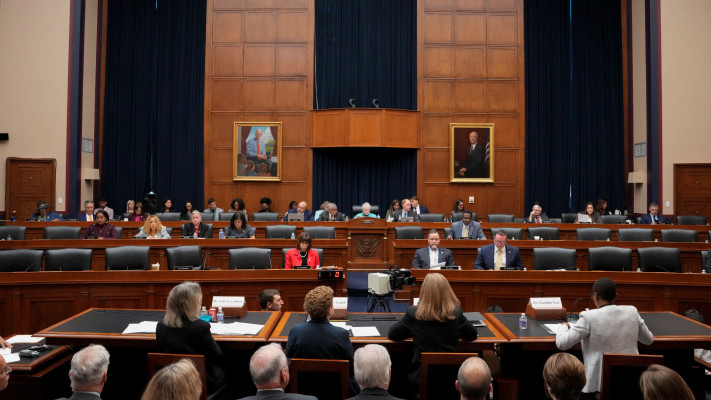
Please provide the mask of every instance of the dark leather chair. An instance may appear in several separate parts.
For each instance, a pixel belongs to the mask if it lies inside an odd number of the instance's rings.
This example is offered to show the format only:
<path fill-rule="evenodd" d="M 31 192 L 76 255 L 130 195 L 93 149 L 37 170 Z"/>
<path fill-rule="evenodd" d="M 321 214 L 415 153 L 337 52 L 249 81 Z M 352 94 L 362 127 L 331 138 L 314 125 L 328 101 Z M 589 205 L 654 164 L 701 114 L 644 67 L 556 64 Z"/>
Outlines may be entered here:
<path fill-rule="evenodd" d="M 303 231 L 309 234 L 312 239 L 335 239 L 336 233 L 335 227 L 325 226 L 308 226 L 303 228 Z"/>
<path fill-rule="evenodd" d="M 623 229 L 618 229 L 618 241 L 654 241 L 654 234 L 652 229 L 644 228 L 627 228 Z"/>
<path fill-rule="evenodd" d="M 294 225 L 267 225 L 266 228 L 265 238 L 270 239 L 275 238 L 279 238 L 288 239 L 292 237 L 292 235 L 296 235 L 296 231 L 297 227 Z"/>
<path fill-rule="evenodd" d="M 681 267 L 680 250 L 677 248 L 651 247 L 647 248 L 637 248 L 638 253 L 639 267 L 643 272 L 681 272 Z"/>
<path fill-rule="evenodd" d="M 611 230 L 606 228 L 576 228 L 576 240 L 590 240 L 605 241 L 610 240 L 611 236 Z"/>
<path fill-rule="evenodd" d="M 488 217 L 488 222 L 491 223 L 501 223 L 514 222 L 515 215 L 511 214 L 489 214 Z"/>
<path fill-rule="evenodd" d="M 67 248 L 65 249 L 48 249 L 45 254 L 45 271 L 83 271 L 92 269 L 92 258 L 93 250 L 84 248 Z"/>
<path fill-rule="evenodd" d="M 707 217 L 703 216 L 695 215 L 682 215 L 677 217 L 677 225 L 707 225 L 708 221 L 707 222 Z"/>
<path fill-rule="evenodd" d="M 395 227 L 395 233 L 396 239 L 423 239 L 423 230 L 421 226 L 402 226 L 400 227 Z"/>
<path fill-rule="evenodd" d="M 454 212 L 452 213 L 451 214 L 451 222 L 454 222 L 461 221 L 463 212 Z M 476 220 L 475 216 L 473 214 L 473 220 Z"/>
<path fill-rule="evenodd" d="M 230 221 L 235 212 L 223 212 L 219 214 L 218 219 L 220 221 Z"/>
<path fill-rule="evenodd" d="M 81 231 L 81 227 L 75 226 L 48 226 L 44 228 L 43 239 L 79 239 Z"/>
<path fill-rule="evenodd" d="M 613 247 L 598 247 L 596 248 L 589 248 L 589 270 L 620 271 L 633 271 L 632 256 L 632 249 Z"/>
<path fill-rule="evenodd" d="M 538 236 L 543 240 L 559 240 L 559 228 L 555 227 L 528 227 L 528 236 L 529 240 L 534 240 L 534 236 Z"/>
<path fill-rule="evenodd" d="M 292 358 L 289 364 L 289 373 L 290 377 L 289 392 L 315 396 L 320 399 L 345 399 L 349 397 L 349 360 L 304 359 Z"/>
<path fill-rule="evenodd" d="M 44 250 L 24 249 L 13 249 L 9 250 L 0 250 L 0 272 L 35 272 L 41 270 L 42 262 L 42 258 L 44 254 Z"/>
<path fill-rule="evenodd" d="M 574 249 L 557 248 L 553 247 L 548 247 L 546 248 L 534 248 L 533 254 L 534 260 L 534 270 L 550 270 L 559 269 L 576 270 L 576 250 Z"/>
<path fill-rule="evenodd" d="M 229 249 L 228 251 L 229 269 L 271 269 L 271 249 L 255 248 L 248 247 L 248 248 Z"/>
<path fill-rule="evenodd" d="M 118 237 L 118 239 L 121 239 L 122 237 L 122 233 L 123 227 L 119 226 L 114 226 L 115 229 L 117 233 Z"/>
<path fill-rule="evenodd" d="M 499 227 L 491 227 L 491 234 L 490 236 L 493 241 L 495 235 L 498 230 L 502 230 L 506 232 L 507 238 L 509 240 L 523 240 L 523 228 Z"/>
<path fill-rule="evenodd" d="M 561 222 L 564 223 L 575 223 L 575 222 L 577 218 L 577 213 L 562 213 L 561 216 Z"/>
<path fill-rule="evenodd" d="M 257 212 L 252 214 L 252 220 L 255 221 L 278 221 L 279 219 L 279 214 L 274 212 Z"/>
<path fill-rule="evenodd" d="M 197 245 L 191 246 L 177 246 L 179 247 L 166 248 L 166 252 L 168 267 L 169 270 L 173 270 L 177 269 L 182 270 L 188 269 L 195 270 L 199 270 L 203 269 L 203 259 L 201 249 L 201 247 Z"/>
<path fill-rule="evenodd" d="M 525 219 L 523 218 L 514 218 L 514 223 L 525 223 Z"/>
<path fill-rule="evenodd" d="M 626 224 L 627 222 L 628 216 L 624 215 L 601 215 L 601 220 L 603 224 Z"/>
<path fill-rule="evenodd" d="M 697 242 L 697 231 L 693 230 L 681 229 L 662 229 L 661 232 L 661 242 Z"/>
<path fill-rule="evenodd" d="M 106 248 L 105 253 L 105 270 L 148 270 L 150 267 L 150 246 L 119 246 L 121 247 Z"/>
<path fill-rule="evenodd" d="M 663 355 L 619 354 L 603 353 L 602 366 L 600 400 L 606 400 L 626 398 L 627 399 L 639 399 L 643 398 L 639 384 L 639 377 L 643 371 L 653 364 L 658 364 L 663 365 Z"/>
<path fill-rule="evenodd" d="M 351 217 L 355 217 L 357 214 L 362 212 L 362 205 L 353 205 L 352 208 L 352 212 Z M 371 205 L 371 213 L 376 215 L 380 215 L 379 206 L 380 205 Z"/>
<path fill-rule="evenodd" d="M 549 218 L 549 221 L 547 222 L 554 224 L 558 224 L 562 223 L 562 218 Z"/>
<path fill-rule="evenodd" d="M 444 216 L 443 214 L 435 213 L 429 213 L 427 214 L 421 214 L 419 215 L 420 219 L 420 222 L 444 222 Z"/>
<path fill-rule="evenodd" d="M 164 212 L 162 213 L 156 213 L 156 216 L 162 221 L 180 221 L 180 213 L 178 212 Z"/>
<path fill-rule="evenodd" d="M 702 270 L 704 270 L 706 263 L 706 261 L 709 256 L 709 251 L 701 251 L 702 264 Z M 707 270 L 706 269 L 706 273 L 707 273 L 711 272 L 711 271 Z"/>
<path fill-rule="evenodd" d="M 26 226 L 0 226 L 0 239 L 6 239 L 10 237 L 14 240 L 25 240 L 26 234 Z"/>
<path fill-rule="evenodd" d="M 286 268 L 285 267 L 286 253 L 293 248 L 283 248 L 282 251 L 282 269 Z M 311 248 L 316 251 L 318 255 L 320 264 L 323 265 L 323 249 L 321 248 Z"/>
<path fill-rule="evenodd" d="M 200 212 L 201 216 L 203 222 L 211 221 L 215 221 L 215 214 L 214 214 L 211 212 Z"/>
<path fill-rule="evenodd" d="M 164 227 L 166 228 L 166 232 L 170 235 L 172 236 L 172 234 L 173 228 L 171 227 Z"/>
<path fill-rule="evenodd" d="M 444 230 L 444 234 L 443 238 L 445 239 L 449 238 L 450 233 L 451 229 L 451 227 L 445 227 Z"/>

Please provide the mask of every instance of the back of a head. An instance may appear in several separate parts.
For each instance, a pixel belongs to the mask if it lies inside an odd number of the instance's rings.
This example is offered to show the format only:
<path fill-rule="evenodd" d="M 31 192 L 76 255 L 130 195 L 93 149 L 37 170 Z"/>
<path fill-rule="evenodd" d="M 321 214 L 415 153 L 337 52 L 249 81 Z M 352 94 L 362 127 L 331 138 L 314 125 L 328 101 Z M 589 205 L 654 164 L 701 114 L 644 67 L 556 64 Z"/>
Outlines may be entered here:
<path fill-rule="evenodd" d="M 356 350 L 354 356 L 354 361 L 355 379 L 361 389 L 378 388 L 387 389 L 389 385 L 390 377 L 391 360 L 387 350 L 383 346 L 375 344 L 369 344 Z"/>
<path fill-rule="evenodd" d="M 101 345 L 95 345 L 93 344 L 86 347 L 75 354 L 71 361 L 70 378 L 71 376 L 71 386 L 73 391 L 83 391 L 88 389 L 92 389 L 102 384 L 104 375 L 107 371 L 110 357 L 108 351 Z"/>
<path fill-rule="evenodd" d="M 280 374 L 281 370 L 288 365 L 286 357 L 280 345 L 275 343 L 273 343 L 260 347 L 252 356 L 249 365 L 250 373 L 255 386 L 259 387 L 274 382 L 279 382 Z"/>
<path fill-rule="evenodd" d="M 667 367 L 655 364 L 650 366 L 640 375 L 640 386 L 645 400 L 666 400 L 670 399 L 681 400 L 693 400 L 694 396 L 691 390 L 679 374 Z"/>
<path fill-rule="evenodd" d="M 582 390 L 586 383 L 586 378 L 584 365 L 575 357 L 568 353 L 555 353 L 546 362 L 543 369 L 543 375 L 545 390 L 553 397 L 557 400 L 572 400 L 579 399 Z"/>
<path fill-rule="evenodd" d="M 172 288 L 169 294 L 166 304 L 166 314 L 164 318 L 164 323 L 168 326 L 177 328 L 182 327 L 183 319 L 192 321 L 197 319 L 199 315 L 199 311 L 202 300 L 202 292 L 199 284 L 195 282 L 184 282 Z"/>
<path fill-rule="evenodd" d="M 487 364 L 480 357 L 470 357 L 462 363 L 457 376 L 458 388 L 463 398 L 469 400 L 485 400 L 491 388 L 491 372 Z"/>
<path fill-rule="evenodd" d="M 611 302 L 616 299 L 617 295 L 616 285 L 614 281 L 608 278 L 599 278 L 595 283 L 593 287 L 593 291 L 599 297 L 606 301 Z"/>
<path fill-rule="evenodd" d="M 304 310 L 315 320 L 321 320 L 329 317 L 328 314 L 333 301 L 333 296 L 334 292 L 333 289 L 327 286 L 318 286 L 307 293 L 304 300 Z"/>
<path fill-rule="evenodd" d="M 440 273 L 429 273 L 424 280 L 420 292 L 420 299 L 417 307 L 416 316 L 417 319 L 427 321 L 436 321 L 443 322 L 454 318 L 453 310 L 461 304 L 450 286 L 446 278 Z"/>
<path fill-rule="evenodd" d="M 197 370 L 193 362 L 188 359 L 183 359 L 175 363 L 164 367 L 155 374 L 148 384 L 140 400 L 196 400 L 200 398 L 203 389 L 201 379 Z"/>

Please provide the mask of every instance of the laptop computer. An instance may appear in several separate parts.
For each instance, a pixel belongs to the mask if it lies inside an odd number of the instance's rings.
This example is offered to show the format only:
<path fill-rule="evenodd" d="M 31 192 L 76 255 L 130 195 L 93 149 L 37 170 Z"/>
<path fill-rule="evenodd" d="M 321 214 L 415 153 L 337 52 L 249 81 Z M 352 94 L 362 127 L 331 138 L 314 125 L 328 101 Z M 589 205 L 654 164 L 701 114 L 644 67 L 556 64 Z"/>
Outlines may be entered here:
<path fill-rule="evenodd" d="M 289 213 L 287 216 L 287 221 L 304 221 L 304 214 L 302 213 Z"/>

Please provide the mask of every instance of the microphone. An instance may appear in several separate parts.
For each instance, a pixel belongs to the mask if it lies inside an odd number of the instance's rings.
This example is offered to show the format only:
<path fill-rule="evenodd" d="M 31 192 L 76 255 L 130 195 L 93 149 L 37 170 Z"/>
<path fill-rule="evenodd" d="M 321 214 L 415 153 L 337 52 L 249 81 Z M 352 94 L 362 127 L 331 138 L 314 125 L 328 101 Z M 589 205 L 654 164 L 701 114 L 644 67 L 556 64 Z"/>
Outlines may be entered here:
<path fill-rule="evenodd" d="M 579 301 L 583 301 L 585 299 L 582 297 L 576 299 L 567 318 L 566 317 L 567 322 L 573 322 L 577 321 L 578 318 L 574 317 L 573 314 L 574 311 L 576 306 Z"/>
<path fill-rule="evenodd" d="M 202 268 L 203 270 L 207 269 L 206 264 L 206 260 L 209 255 L 211 255 L 212 254 L 208 251 L 206 251 L 203 260 Z"/>

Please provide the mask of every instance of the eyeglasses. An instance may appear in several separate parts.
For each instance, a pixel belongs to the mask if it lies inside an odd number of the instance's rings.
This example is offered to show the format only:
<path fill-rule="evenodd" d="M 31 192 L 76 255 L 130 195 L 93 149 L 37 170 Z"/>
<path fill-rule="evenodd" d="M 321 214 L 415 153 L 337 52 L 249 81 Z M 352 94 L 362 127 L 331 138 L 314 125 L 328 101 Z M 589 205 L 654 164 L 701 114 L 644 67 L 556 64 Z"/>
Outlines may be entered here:
<path fill-rule="evenodd" d="M 6 365 L 5 368 L 4 372 L 0 373 L 0 376 L 4 375 L 8 375 L 12 372 L 12 368 L 8 365 Z"/>

